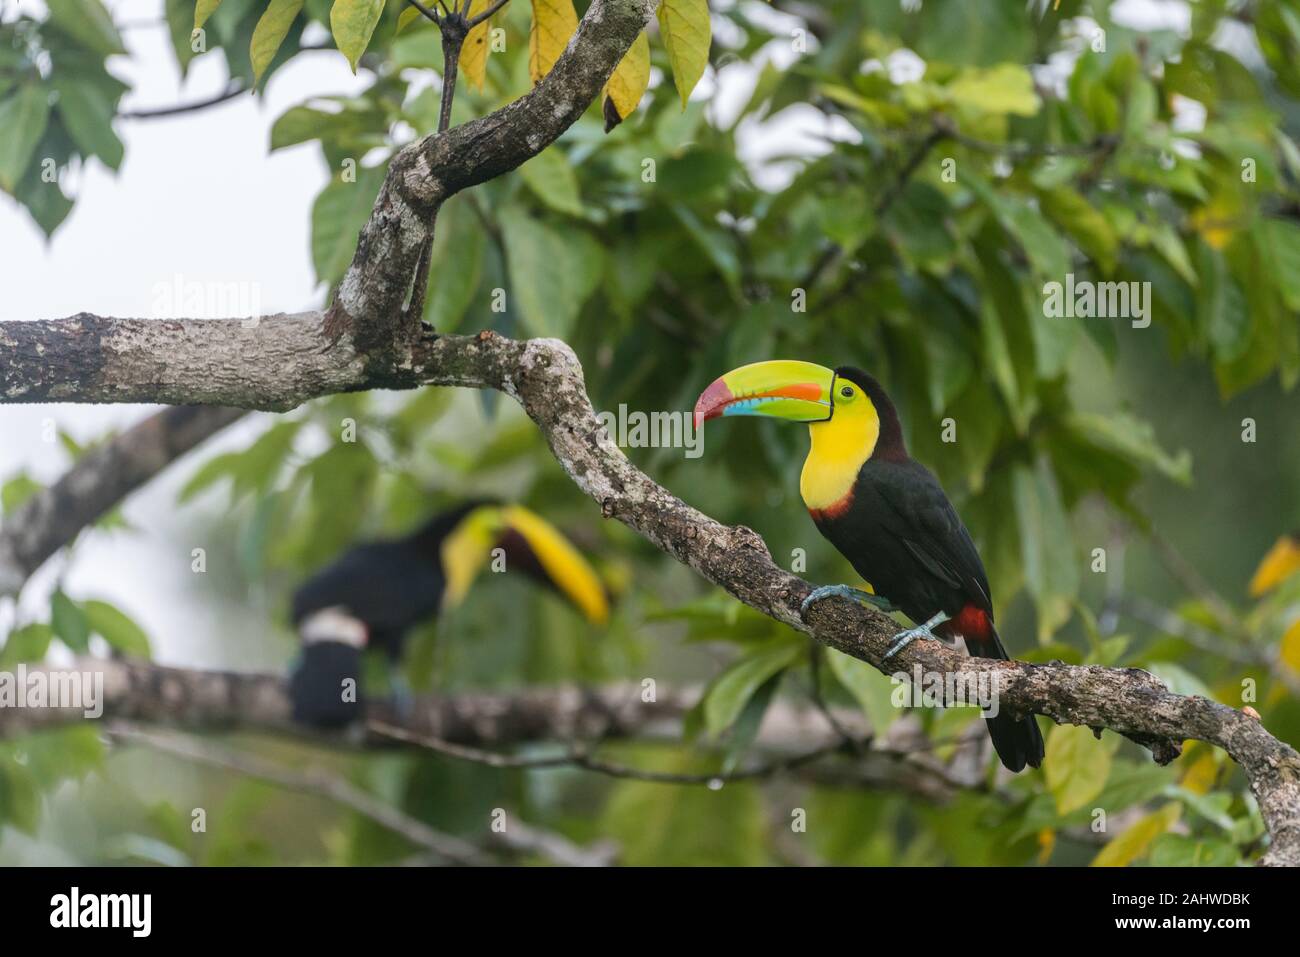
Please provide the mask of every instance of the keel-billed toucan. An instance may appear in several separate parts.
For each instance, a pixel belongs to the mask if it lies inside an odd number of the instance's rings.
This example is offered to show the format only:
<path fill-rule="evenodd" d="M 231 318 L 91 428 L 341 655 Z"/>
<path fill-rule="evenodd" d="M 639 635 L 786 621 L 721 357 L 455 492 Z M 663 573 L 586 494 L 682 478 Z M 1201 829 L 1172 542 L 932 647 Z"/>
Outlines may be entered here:
<path fill-rule="evenodd" d="M 816 526 L 871 585 L 875 594 L 842 585 L 819 587 L 806 598 L 804 607 L 831 594 L 866 601 L 887 611 L 900 610 L 920 626 L 899 633 L 885 656 L 890 658 L 915 637 L 962 637 L 973 656 L 1008 659 L 994 625 L 991 593 L 983 565 L 970 536 L 934 475 L 908 455 L 894 405 L 874 377 L 852 366 L 832 370 L 809 362 L 778 360 L 745 365 L 715 380 L 696 401 L 695 426 L 718 416 L 759 415 L 809 424 L 811 447 L 801 475 L 801 494 Z M 1044 753 L 1043 739 L 1034 718 L 1001 713 L 985 720 L 1001 762 L 1012 771 L 1039 765 Z"/>
<path fill-rule="evenodd" d="M 473 501 L 437 515 L 406 537 L 356 546 L 302 585 L 293 596 L 292 617 L 304 647 L 289 684 L 295 720 L 320 726 L 343 726 L 360 716 L 359 688 L 364 648 L 379 648 L 394 661 L 399 661 L 409 629 L 460 603 L 481 570 L 499 558 L 505 571 L 520 571 L 569 600 L 591 623 L 604 624 L 609 616 L 608 599 L 601 580 L 579 551 L 552 525 L 522 506 Z"/>

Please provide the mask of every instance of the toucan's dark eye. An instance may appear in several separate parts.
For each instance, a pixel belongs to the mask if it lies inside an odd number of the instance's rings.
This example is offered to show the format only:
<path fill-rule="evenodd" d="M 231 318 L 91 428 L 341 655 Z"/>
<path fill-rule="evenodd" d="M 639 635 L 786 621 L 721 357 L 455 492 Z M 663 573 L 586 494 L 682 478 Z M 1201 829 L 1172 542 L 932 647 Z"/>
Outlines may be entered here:
<path fill-rule="evenodd" d="M 840 390 L 840 394 L 845 398 L 852 398 L 854 394 L 853 389 L 849 386 L 845 386 Z"/>

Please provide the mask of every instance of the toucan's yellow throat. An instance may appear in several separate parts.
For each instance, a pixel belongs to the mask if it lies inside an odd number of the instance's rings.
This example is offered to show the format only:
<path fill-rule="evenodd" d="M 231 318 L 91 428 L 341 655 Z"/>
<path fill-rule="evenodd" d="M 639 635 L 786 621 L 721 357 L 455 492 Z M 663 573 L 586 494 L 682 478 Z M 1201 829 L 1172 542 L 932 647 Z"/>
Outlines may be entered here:
<path fill-rule="evenodd" d="M 830 419 L 809 424 L 810 448 L 801 473 L 800 492 L 806 506 L 816 517 L 837 517 L 851 505 L 854 485 L 861 467 L 871 456 L 878 442 L 880 431 L 880 418 L 872 401 L 860 388 L 842 379 L 836 379 L 834 411 Z M 853 396 L 840 396 L 840 391 L 852 390 Z"/>

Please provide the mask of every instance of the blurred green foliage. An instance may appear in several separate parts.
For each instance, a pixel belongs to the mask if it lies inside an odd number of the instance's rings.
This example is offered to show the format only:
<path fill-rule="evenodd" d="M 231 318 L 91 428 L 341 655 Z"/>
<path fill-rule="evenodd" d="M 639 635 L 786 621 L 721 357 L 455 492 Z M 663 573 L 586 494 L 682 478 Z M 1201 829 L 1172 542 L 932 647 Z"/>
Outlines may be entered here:
<path fill-rule="evenodd" d="M 664 47 L 651 46 L 658 78 L 638 111 L 606 136 L 597 108 L 524 168 L 450 200 L 439 215 L 425 318 L 439 330 L 563 336 L 580 354 L 596 409 L 687 410 L 709 380 L 743 362 L 777 356 L 865 366 L 882 379 L 899 406 L 911 452 L 940 476 L 981 547 L 1010 651 L 1020 658 L 1150 668 L 1177 690 L 1257 708 L 1273 734 L 1300 741 L 1300 705 L 1281 679 L 1300 680 L 1300 581 L 1249 603 L 1243 586 L 1255 559 L 1300 517 L 1300 451 L 1294 442 L 1300 357 L 1299 3 L 1193 2 L 1186 30 L 1137 31 L 1113 20 L 1106 2 L 896 4 L 825 0 L 809 23 L 752 2 L 715 3 L 711 85 L 682 107 Z M 396 532 L 468 494 L 520 500 L 565 528 L 623 592 L 612 626 L 596 634 L 563 604 L 508 578 L 490 582 L 416 641 L 405 666 L 415 686 L 445 689 L 634 679 L 705 687 L 681 745 L 622 744 L 612 753 L 645 769 L 714 773 L 760 760 L 749 748 L 767 703 L 817 691 L 833 704 L 861 708 L 881 736 L 896 722 L 912 722 L 944 760 L 973 713 L 895 708 L 888 679 L 834 652 L 815 673 L 804 640 L 724 596 L 598 512 L 562 475 L 531 423 L 498 397 L 431 390 L 408 396 L 338 396 L 273 419 L 251 446 L 199 463 L 181 497 L 229 496 L 220 526 L 240 571 L 228 601 L 257 592 L 282 609 L 295 582 L 358 538 Z M 906 795 L 785 779 L 712 789 L 604 779 L 577 771 L 511 772 L 413 756 L 328 756 L 357 782 L 432 824 L 472 837 L 500 805 L 580 841 L 613 836 L 631 864 L 789 862 L 790 809 L 807 809 L 800 854 L 838 864 L 1238 864 L 1259 855 L 1264 828 L 1246 782 L 1221 752 L 1196 744 L 1166 769 L 1115 735 L 1052 727 L 1044 767 L 933 807 Z M 342 278 L 392 152 L 437 127 L 438 34 L 427 23 L 396 33 L 401 4 L 388 3 L 359 62 L 371 85 L 357 97 L 319 96 L 283 114 L 272 131 L 271 150 L 314 144 L 332 178 L 311 212 L 312 263 L 327 292 Z M 289 811 L 298 800 L 261 786 L 185 779 L 185 797 L 220 804 L 224 827 L 196 840 L 157 781 L 124 799 L 131 755 L 103 764 L 103 788 L 80 788 L 100 835 L 89 860 L 384 863 L 405 859 L 413 849 L 375 825 L 325 807 L 305 820 Z M 782 564 L 806 555 L 810 581 L 843 581 L 848 568 L 817 535 L 794 494 L 805 442 L 795 429 L 711 429 L 701 460 L 672 449 L 628 449 L 638 466 L 708 514 L 758 529 Z M 49 20 L 0 24 L 0 134 L 15 116 L 45 115 L 38 145 L 0 149 L 0 179 L 49 231 L 57 225 L 20 154 L 116 158 L 108 141 L 78 135 L 60 84 L 60 57 L 112 58 L 106 34 L 69 35 L 54 8 Z M 108 606 L 54 593 L 50 618 L 13 631 L 6 660 L 39 660 L 54 640 L 77 650 L 92 632 L 133 653 L 143 639 Z M 465 83 L 455 101 L 455 123 L 485 114 L 529 89 L 528 4 L 515 0 L 496 20 L 506 48 L 489 59 L 482 90 Z M 1046 316 L 1047 285 L 1077 281 L 1150 283 L 1152 323 Z M 34 773 L 13 754 L 0 751 L 0 820 L 34 831 L 43 788 L 83 765 Z M 253 81 L 247 50 L 263 4 L 224 0 L 208 25 L 232 77 Z M 309 0 L 291 25 L 268 76 L 329 20 L 329 0 Z M 188 3 L 167 3 L 181 69 L 189 63 Z M 1165 539 L 1222 597 L 1161 560 Z M 1131 615 L 1122 600 L 1135 595 L 1170 611 L 1160 622 Z M 101 107 L 121 95 L 110 74 L 89 72 Z M 8 512 L 34 487 L 18 475 L 2 491 Z M 48 50 L 54 70 L 27 67 Z"/>

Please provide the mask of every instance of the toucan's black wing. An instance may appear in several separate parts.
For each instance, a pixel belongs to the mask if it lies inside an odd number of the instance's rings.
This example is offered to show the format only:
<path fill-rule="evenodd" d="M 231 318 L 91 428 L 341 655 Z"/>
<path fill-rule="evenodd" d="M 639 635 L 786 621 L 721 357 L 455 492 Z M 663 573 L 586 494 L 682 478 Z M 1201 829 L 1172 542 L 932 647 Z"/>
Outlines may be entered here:
<path fill-rule="evenodd" d="M 437 613 L 444 588 L 444 577 L 438 563 L 405 542 L 385 542 L 354 547 L 299 587 L 293 596 L 292 617 L 296 626 L 314 612 L 337 607 L 363 622 L 371 632 L 401 632 Z"/>
<path fill-rule="evenodd" d="M 855 560 L 855 564 L 879 592 L 901 606 L 911 617 L 922 616 L 922 620 L 941 610 L 953 616 L 969 603 L 992 614 L 991 592 L 983 564 L 969 534 L 936 478 L 923 466 L 913 460 L 903 462 L 869 461 L 860 472 L 848 518 L 857 512 L 862 527 L 854 547 L 873 557 L 865 561 L 876 573 L 874 580 Z M 842 547 L 851 561 L 855 557 Z"/>

